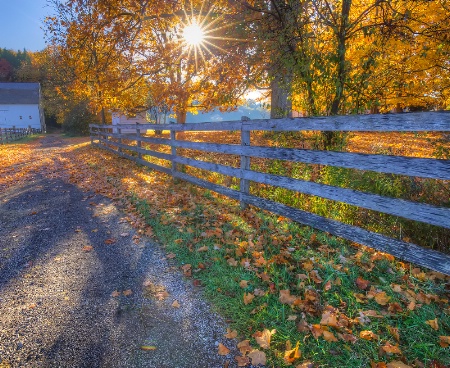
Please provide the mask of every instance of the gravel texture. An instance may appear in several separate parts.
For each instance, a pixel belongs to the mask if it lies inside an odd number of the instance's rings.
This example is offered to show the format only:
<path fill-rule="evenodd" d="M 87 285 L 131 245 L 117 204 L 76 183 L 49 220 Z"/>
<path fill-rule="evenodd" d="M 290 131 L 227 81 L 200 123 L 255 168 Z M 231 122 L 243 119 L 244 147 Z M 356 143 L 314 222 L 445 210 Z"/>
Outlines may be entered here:
<path fill-rule="evenodd" d="M 230 362 L 229 367 L 235 367 L 236 342 L 223 337 L 227 326 L 202 298 L 201 291 L 183 278 L 179 270 L 169 264 L 162 249 L 146 237 L 137 235 L 115 204 L 105 197 L 80 191 L 77 187 L 48 174 L 48 169 L 32 173 L 28 180 L 0 191 L 0 366 L 21 367 L 134 367 L 177 368 L 222 367 Z M 65 145 L 64 140 L 49 135 L 35 149 L 41 150 L 40 155 L 58 155 L 58 147 Z M 219 356 L 216 349 L 219 342 L 233 350 L 228 356 Z M 142 345 L 154 346 L 156 350 L 142 351 Z M 179 308 L 171 306 L 175 300 L 179 302 Z"/>

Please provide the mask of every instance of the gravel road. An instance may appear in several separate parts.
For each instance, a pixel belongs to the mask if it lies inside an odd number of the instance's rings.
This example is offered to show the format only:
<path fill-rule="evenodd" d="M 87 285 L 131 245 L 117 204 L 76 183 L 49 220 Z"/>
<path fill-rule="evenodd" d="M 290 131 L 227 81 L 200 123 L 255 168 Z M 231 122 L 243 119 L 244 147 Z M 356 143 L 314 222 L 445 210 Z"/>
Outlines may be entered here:
<path fill-rule="evenodd" d="M 31 174 L 28 179 L 1 190 L 0 195 L 0 367 L 103 367 L 208 368 L 229 366 L 235 368 L 236 342 L 223 338 L 227 326 L 202 298 L 201 291 L 183 278 L 178 270 L 169 264 L 162 249 L 147 238 L 138 235 L 115 204 L 103 196 L 85 192 L 59 178 L 49 174 L 48 167 Z M 56 136 L 47 136 L 36 146 L 37 156 L 56 156 L 67 141 Z M 219 342 L 232 349 L 228 356 L 219 356 L 216 349 Z M 151 346 L 150 350 L 143 350 L 141 346 Z M 171 306 L 177 300 L 180 307 Z"/>

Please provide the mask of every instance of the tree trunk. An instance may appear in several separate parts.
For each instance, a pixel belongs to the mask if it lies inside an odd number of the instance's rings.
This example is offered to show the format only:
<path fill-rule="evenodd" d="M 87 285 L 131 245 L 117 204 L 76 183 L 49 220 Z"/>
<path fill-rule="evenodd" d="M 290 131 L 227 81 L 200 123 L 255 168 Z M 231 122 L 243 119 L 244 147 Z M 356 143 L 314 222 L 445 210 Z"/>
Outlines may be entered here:
<path fill-rule="evenodd" d="M 284 76 L 279 73 L 276 73 L 271 83 L 271 107 L 270 118 L 277 118 L 292 117 L 292 103 L 291 99 L 292 81 L 292 76 L 288 75 L 284 75 Z"/>

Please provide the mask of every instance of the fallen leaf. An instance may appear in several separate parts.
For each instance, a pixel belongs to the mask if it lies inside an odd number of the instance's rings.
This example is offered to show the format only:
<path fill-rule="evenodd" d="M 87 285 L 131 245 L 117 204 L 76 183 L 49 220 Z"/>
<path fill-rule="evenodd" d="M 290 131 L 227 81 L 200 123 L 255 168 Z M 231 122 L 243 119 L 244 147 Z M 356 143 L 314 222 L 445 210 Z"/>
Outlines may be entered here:
<path fill-rule="evenodd" d="M 111 295 L 113 297 L 117 297 L 121 295 L 122 294 L 118 291 L 116 290 L 112 292 Z"/>
<path fill-rule="evenodd" d="M 311 332 L 314 338 L 317 339 L 321 336 L 322 336 L 323 332 L 322 326 L 318 324 L 313 324 L 310 329 Z"/>
<path fill-rule="evenodd" d="M 121 233 L 120 236 L 122 237 L 126 237 L 130 235 L 129 233 L 123 232 L 125 233 Z"/>
<path fill-rule="evenodd" d="M 279 301 L 283 304 L 287 304 L 292 305 L 297 303 L 300 299 L 300 298 L 296 296 L 290 295 L 290 290 L 288 289 L 284 290 L 280 290 L 280 292 Z"/>
<path fill-rule="evenodd" d="M 124 293 L 121 293 L 125 296 L 129 296 L 133 294 L 132 290 L 130 289 L 128 289 L 122 292 Z"/>
<path fill-rule="evenodd" d="M 218 354 L 224 356 L 224 355 L 228 355 L 230 351 L 231 350 L 226 347 L 226 346 L 221 343 L 219 343 L 218 346 Z"/>
<path fill-rule="evenodd" d="M 399 329 L 394 327 L 388 326 L 388 329 L 391 334 L 396 340 L 398 342 L 400 341 L 399 330 Z"/>
<path fill-rule="evenodd" d="M 112 238 L 108 238 L 110 239 L 106 239 L 104 242 L 105 244 L 110 245 L 115 243 L 116 241 L 116 239 Z"/>
<path fill-rule="evenodd" d="M 319 284 L 323 282 L 323 281 L 319 274 L 317 270 L 311 270 L 309 274 L 310 278 L 316 283 Z"/>
<path fill-rule="evenodd" d="M 335 342 L 339 341 L 337 339 L 332 332 L 324 330 L 323 332 L 323 336 L 326 341 L 331 342 Z"/>
<path fill-rule="evenodd" d="M 376 362 L 378 363 L 371 361 L 371 368 L 387 368 L 386 363 L 382 362 Z"/>
<path fill-rule="evenodd" d="M 152 351 L 157 349 L 157 347 L 155 346 L 146 345 L 142 345 L 140 348 L 142 349 L 140 350 L 148 351 Z"/>
<path fill-rule="evenodd" d="M 176 300 L 172 303 L 172 307 L 176 308 L 180 308 L 180 305 L 178 301 Z"/>
<path fill-rule="evenodd" d="M 383 306 L 387 304 L 391 298 L 385 293 L 387 292 L 379 292 L 381 293 L 377 293 L 374 298 L 377 303 Z"/>
<path fill-rule="evenodd" d="M 332 285 L 331 281 L 328 281 L 324 286 L 324 291 L 329 291 L 332 287 Z"/>
<path fill-rule="evenodd" d="M 271 330 L 265 329 L 262 331 L 256 331 L 253 335 L 256 341 L 260 346 L 260 347 L 264 349 L 268 349 L 270 346 L 271 336 L 276 333 L 276 329 Z"/>
<path fill-rule="evenodd" d="M 302 268 L 306 270 L 306 271 L 310 271 L 313 270 L 314 266 L 312 261 L 311 260 L 307 260 L 307 261 L 302 263 Z"/>
<path fill-rule="evenodd" d="M 245 288 L 244 289 L 248 287 L 248 280 L 241 280 L 239 284 L 241 288 Z"/>
<path fill-rule="evenodd" d="M 425 323 L 429 325 L 432 328 L 437 331 L 439 329 L 438 322 L 437 318 L 436 318 L 432 320 L 427 320 Z"/>
<path fill-rule="evenodd" d="M 379 336 L 371 331 L 369 330 L 364 330 L 360 332 L 360 338 L 371 341 L 371 340 L 375 340 L 379 339 Z"/>
<path fill-rule="evenodd" d="M 176 257 L 176 254 L 172 253 L 170 253 L 166 255 L 167 260 L 168 259 L 172 259 Z"/>
<path fill-rule="evenodd" d="M 237 361 L 238 367 L 244 367 L 251 363 L 249 357 L 245 356 L 235 356 L 235 360 Z"/>
<path fill-rule="evenodd" d="M 312 362 L 308 361 L 304 362 L 296 366 L 295 368 L 314 368 L 314 364 Z"/>
<path fill-rule="evenodd" d="M 301 357 L 301 353 L 299 350 L 299 342 L 297 341 L 296 345 L 292 350 L 291 342 L 288 340 L 286 343 L 286 350 L 284 354 L 284 360 L 286 364 L 292 364 L 293 362 Z"/>
<path fill-rule="evenodd" d="M 186 264 L 182 266 L 181 267 L 181 268 L 183 271 L 184 276 L 187 277 L 191 277 L 192 275 L 192 265 L 190 264 Z"/>
<path fill-rule="evenodd" d="M 392 354 L 402 354 L 402 353 L 399 347 L 395 345 L 395 346 L 389 343 L 389 342 L 385 342 L 387 343 L 381 349 L 387 353 Z"/>
<path fill-rule="evenodd" d="M 244 340 L 238 343 L 237 346 L 240 351 L 242 355 L 246 355 L 249 352 L 253 350 L 250 345 L 248 338 L 247 340 Z"/>
<path fill-rule="evenodd" d="M 369 281 L 364 279 L 360 277 L 358 277 L 355 282 L 357 286 L 359 289 L 363 290 L 367 289 L 370 284 L 370 282 Z"/>
<path fill-rule="evenodd" d="M 289 321 L 293 321 L 297 320 L 298 316 L 296 315 L 289 315 L 287 319 Z"/>
<path fill-rule="evenodd" d="M 387 368 L 412 368 L 411 366 L 407 365 L 401 361 L 393 361 L 387 364 Z"/>
<path fill-rule="evenodd" d="M 243 298 L 245 306 L 246 305 L 250 304 L 253 300 L 256 297 L 253 294 L 249 293 L 244 293 Z"/>
<path fill-rule="evenodd" d="M 349 342 L 353 344 L 358 340 L 358 338 L 352 334 L 344 333 L 345 334 L 338 333 L 338 337 L 347 342 Z"/>
<path fill-rule="evenodd" d="M 170 294 L 166 291 L 163 291 L 155 293 L 155 295 L 156 299 L 161 300 L 163 300 L 167 298 Z"/>
<path fill-rule="evenodd" d="M 450 336 L 439 336 L 439 343 L 441 347 L 445 348 L 449 346 L 450 344 Z"/>
<path fill-rule="evenodd" d="M 197 252 L 205 252 L 209 250 L 209 247 L 207 246 L 203 246 L 199 248 L 198 247 Z"/>
<path fill-rule="evenodd" d="M 85 252 L 89 252 L 93 250 L 93 246 L 89 245 L 84 245 L 86 246 L 83 246 L 82 250 Z"/>
<path fill-rule="evenodd" d="M 251 364 L 255 366 L 259 364 L 264 365 L 266 364 L 266 354 L 262 351 L 258 350 L 254 350 L 248 354 L 248 356 L 251 360 Z"/>
<path fill-rule="evenodd" d="M 336 328 L 340 328 L 341 326 L 338 322 L 336 314 L 334 312 L 327 310 L 325 310 L 322 315 L 322 318 L 320 322 L 321 325 L 324 325 Z"/>
<path fill-rule="evenodd" d="M 238 263 L 234 258 L 229 258 L 227 261 L 227 262 L 230 266 L 237 267 Z"/>
<path fill-rule="evenodd" d="M 237 334 L 237 330 L 233 330 L 232 332 L 229 328 L 227 328 L 227 333 L 223 335 L 229 339 L 233 339 L 237 337 L 238 333 Z"/>

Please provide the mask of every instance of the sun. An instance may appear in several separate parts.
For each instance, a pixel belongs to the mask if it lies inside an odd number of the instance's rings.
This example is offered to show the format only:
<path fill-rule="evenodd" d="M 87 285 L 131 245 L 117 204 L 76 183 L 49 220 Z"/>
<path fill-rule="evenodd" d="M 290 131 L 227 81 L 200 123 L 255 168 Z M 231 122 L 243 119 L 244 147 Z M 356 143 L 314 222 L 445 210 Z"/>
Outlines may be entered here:
<path fill-rule="evenodd" d="M 201 45 L 205 39 L 205 33 L 203 29 L 194 21 L 188 25 L 184 27 L 183 31 L 182 36 L 185 42 L 190 46 L 192 46 L 197 47 Z"/>

